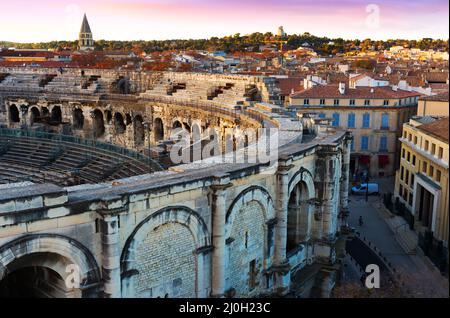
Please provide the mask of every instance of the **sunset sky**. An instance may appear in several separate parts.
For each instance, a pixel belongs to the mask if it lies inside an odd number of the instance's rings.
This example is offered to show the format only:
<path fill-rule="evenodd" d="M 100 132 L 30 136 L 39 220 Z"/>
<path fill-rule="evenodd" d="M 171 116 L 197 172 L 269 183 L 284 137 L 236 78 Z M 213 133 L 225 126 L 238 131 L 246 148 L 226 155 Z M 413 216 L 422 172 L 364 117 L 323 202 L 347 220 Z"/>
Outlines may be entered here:
<path fill-rule="evenodd" d="M 120 40 L 150 40 L 218 37 L 237 33 L 246 34 L 254 32 L 276 32 L 278 26 L 283 25 L 287 34 L 309 32 L 317 36 L 340 37 L 347 39 L 363 38 L 382 39 L 395 38 L 416 39 L 427 37 L 448 39 L 449 33 L 448 0 L 399 0 L 395 1 L 379 0 L 342 0 L 338 1 L 326 0 L 126 0 L 44 0 L 38 1 L 25 0 L 3 1 L 0 13 L 0 40 L 23 42 L 35 42 L 55 40 L 75 40 L 78 36 L 83 14 L 86 11 L 95 39 Z"/>

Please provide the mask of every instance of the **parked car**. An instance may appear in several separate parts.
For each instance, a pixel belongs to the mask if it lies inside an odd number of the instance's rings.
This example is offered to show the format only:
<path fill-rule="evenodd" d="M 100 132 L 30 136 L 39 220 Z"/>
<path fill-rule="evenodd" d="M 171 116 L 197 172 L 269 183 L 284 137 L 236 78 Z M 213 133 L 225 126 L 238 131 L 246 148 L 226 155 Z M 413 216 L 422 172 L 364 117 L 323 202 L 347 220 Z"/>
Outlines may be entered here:
<path fill-rule="evenodd" d="M 375 183 L 368 183 L 370 184 L 364 183 L 366 184 L 361 184 L 352 188 L 351 191 L 352 194 L 357 194 L 364 195 L 367 193 L 370 195 L 378 195 L 379 193 L 379 185 Z"/>

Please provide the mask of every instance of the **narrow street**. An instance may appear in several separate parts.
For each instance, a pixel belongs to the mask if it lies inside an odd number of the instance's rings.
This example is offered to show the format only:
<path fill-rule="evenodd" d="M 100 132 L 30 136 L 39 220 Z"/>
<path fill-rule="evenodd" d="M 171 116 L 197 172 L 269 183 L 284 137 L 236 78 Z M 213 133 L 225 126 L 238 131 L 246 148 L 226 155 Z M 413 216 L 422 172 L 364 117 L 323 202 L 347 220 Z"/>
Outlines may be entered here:
<path fill-rule="evenodd" d="M 408 277 L 405 283 L 410 289 L 415 291 L 419 294 L 433 291 L 433 295 L 427 296 L 444 297 L 448 297 L 448 280 L 442 276 L 423 259 L 423 256 L 417 255 L 408 255 L 397 241 L 395 234 L 388 225 L 385 219 L 385 216 L 379 208 L 381 197 L 377 196 L 370 196 L 367 203 L 364 196 L 351 195 L 350 198 L 350 208 L 349 225 L 354 228 L 360 233 L 361 237 L 372 243 L 382 254 L 397 272 Z M 363 225 L 359 227 L 358 220 L 361 215 L 363 219 Z"/>

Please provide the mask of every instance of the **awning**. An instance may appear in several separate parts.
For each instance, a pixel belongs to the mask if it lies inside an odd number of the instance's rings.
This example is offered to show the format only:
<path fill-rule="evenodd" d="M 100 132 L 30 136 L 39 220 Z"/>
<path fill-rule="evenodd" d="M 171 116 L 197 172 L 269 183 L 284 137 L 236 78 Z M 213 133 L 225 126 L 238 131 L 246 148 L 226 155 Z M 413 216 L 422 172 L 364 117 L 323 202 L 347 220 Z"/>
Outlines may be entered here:
<path fill-rule="evenodd" d="M 370 156 L 362 155 L 364 156 L 360 156 L 359 161 L 360 164 L 365 164 L 369 165 L 370 163 Z"/>
<path fill-rule="evenodd" d="M 389 156 L 387 155 L 379 155 L 378 158 L 379 165 L 384 166 L 389 164 Z"/>

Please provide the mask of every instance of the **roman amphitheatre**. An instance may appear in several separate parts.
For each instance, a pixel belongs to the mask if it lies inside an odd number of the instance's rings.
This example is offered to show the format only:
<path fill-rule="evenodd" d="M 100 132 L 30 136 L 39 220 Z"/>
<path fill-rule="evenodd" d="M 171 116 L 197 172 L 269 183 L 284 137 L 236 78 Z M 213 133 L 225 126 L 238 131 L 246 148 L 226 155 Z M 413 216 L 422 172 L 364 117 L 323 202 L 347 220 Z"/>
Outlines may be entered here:
<path fill-rule="evenodd" d="M 298 118 L 276 104 L 277 92 L 273 77 L 187 73 L 62 69 L 0 68 L 0 296 L 69 297 L 107 297 L 178 298 L 291 296 L 300 297 L 328 297 L 335 283 L 339 269 L 338 230 L 348 209 L 348 186 L 351 134 L 329 127 L 327 120 L 315 118 L 314 114 Z M 261 136 L 248 137 L 242 132 L 264 128 L 278 130 L 276 165 L 258 162 L 218 162 L 203 160 L 174 165 L 169 155 L 176 142 L 171 136 L 174 130 L 182 129 L 193 136 L 212 130 L 223 150 L 228 142 L 232 144 L 231 154 L 238 151 L 236 144 L 244 144 L 244 152 L 255 144 Z M 67 286 L 69 265 L 75 265 L 79 272 L 79 285 Z"/>

